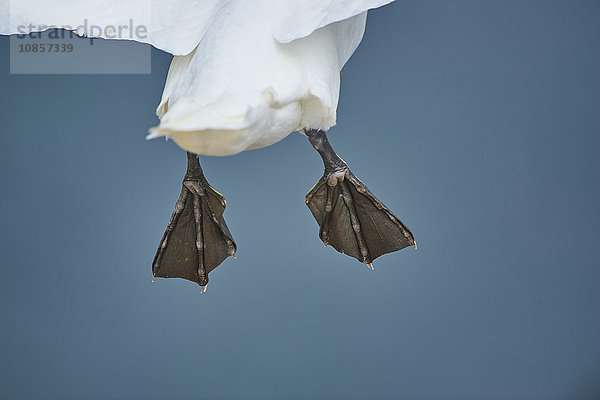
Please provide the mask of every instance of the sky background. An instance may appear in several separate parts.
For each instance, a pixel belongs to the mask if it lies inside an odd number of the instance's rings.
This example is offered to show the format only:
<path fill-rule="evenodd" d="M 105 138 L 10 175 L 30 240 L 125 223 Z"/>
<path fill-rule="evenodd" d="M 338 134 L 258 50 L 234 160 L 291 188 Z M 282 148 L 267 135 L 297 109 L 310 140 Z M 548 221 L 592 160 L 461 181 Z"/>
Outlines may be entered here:
<path fill-rule="evenodd" d="M 366 36 L 344 71 L 337 126 L 330 130 L 330 142 L 356 173 L 412 230 L 420 246 L 376 259 L 374 271 L 320 243 L 317 224 L 303 202 L 305 194 L 322 175 L 322 161 L 303 136 L 295 133 L 272 147 L 223 158 L 201 158 L 208 181 L 229 199 L 225 217 L 238 245 L 238 260 L 229 259 L 213 272 L 206 295 L 193 283 L 176 279 L 151 281 L 151 262 L 178 195 L 185 170 L 185 153 L 172 142 L 144 140 L 148 128 L 157 124 L 155 115 L 171 56 L 152 49 L 152 75 L 9 75 L 8 37 L 0 37 L 0 188 L 0 258 L 3 272 L 0 282 L 0 399 L 318 398 L 473 399 L 596 399 L 600 397 L 600 274 L 598 238 L 600 191 L 600 1 L 406 1 L 369 13 Z"/>

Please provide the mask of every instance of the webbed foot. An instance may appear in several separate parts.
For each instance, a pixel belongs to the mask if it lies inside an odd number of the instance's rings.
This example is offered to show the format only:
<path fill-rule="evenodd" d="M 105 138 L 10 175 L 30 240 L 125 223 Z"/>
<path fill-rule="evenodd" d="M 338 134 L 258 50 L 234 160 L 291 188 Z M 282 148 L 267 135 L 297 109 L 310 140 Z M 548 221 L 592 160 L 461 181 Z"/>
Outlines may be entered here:
<path fill-rule="evenodd" d="M 230 256 L 235 256 L 237 247 L 223 217 L 223 213 L 226 205 L 224 197 L 209 185 L 204 176 L 197 155 L 188 152 L 188 168 L 182 186 L 182 190 L 169 223 L 161 241 L 153 262 L 153 277 L 174 278 L 183 278 L 197 283 L 202 286 L 201 293 L 205 293 L 208 282 L 208 274 Z"/>
<path fill-rule="evenodd" d="M 325 174 L 321 179 L 308 193 L 305 201 L 320 227 L 319 236 L 326 246 L 330 244 L 339 252 L 352 256 L 372 269 L 372 261 L 384 254 L 402 249 L 406 247 L 416 245 L 413 235 L 408 229 L 350 170 L 347 165 L 332 149 L 323 131 L 306 131 L 312 145 L 322 156 L 325 166 Z"/>

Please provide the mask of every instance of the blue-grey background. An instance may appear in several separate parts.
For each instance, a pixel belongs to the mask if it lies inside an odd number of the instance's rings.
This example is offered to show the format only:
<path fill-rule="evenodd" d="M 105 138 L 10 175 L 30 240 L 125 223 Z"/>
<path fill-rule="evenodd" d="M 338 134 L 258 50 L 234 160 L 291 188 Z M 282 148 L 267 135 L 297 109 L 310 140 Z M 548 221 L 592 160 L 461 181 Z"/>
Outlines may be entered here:
<path fill-rule="evenodd" d="M 334 147 L 376 194 L 413 230 L 420 246 L 377 259 L 373 273 L 358 262 L 321 245 L 316 224 L 302 199 L 322 173 L 322 162 L 303 136 L 296 134 L 271 147 L 230 157 L 201 159 L 209 181 L 228 198 L 226 218 L 239 246 L 238 260 L 228 259 L 214 272 L 206 295 L 193 283 L 180 280 L 151 281 L 151 260 L 176 201 L 185 167 L 185 154 L 171 142 L 144 140 L 147 128 L 156 124 L 155 112 L 171 57 L 153 49 L 152 75 L 115 76 L 8 75 L 9 60 L 0 61 L 1 304 L 0 397 L 9 399 L 258 398 L 565 399 L 600 398 L 600 267 L 598 260 L 600 149 L 600 1 L 454 1 L 400 1 L 371 13 L 365 39 L 345 70 L 337 126 L 329 132 Z M 0 51 L 7 55 L 9 38 L 1 37 Z"/>

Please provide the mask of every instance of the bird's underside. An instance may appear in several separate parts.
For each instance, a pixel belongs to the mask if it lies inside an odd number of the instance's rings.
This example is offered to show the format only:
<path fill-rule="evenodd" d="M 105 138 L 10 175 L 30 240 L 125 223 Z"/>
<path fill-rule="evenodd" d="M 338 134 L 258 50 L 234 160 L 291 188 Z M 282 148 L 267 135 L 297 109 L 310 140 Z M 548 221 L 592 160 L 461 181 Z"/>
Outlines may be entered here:
<path fill-rule="evenodd" d="M 320 227 L 319 236 L 326 246 L 330 244 L 338 251 L 354 258 L 372 268 L 372 261 L 384 254 L 417 244 L 409 230 L 350 170 L 347 165 L 333 150 L 324 131 L 308 129 L 305 133 L 312 145 L 322 157 L 325 168 L 324 175 L 307 195 L 305 201 Z M 196 155 L 188 152 L 188 169 L 183 182 L 182 191 L 173 214 L 161 241 L 153 263 L 153 277 L 182 278 L 198 283 L 204 292 L 208 283 L 208 274 L 229 256 L 235 256 L 236 245 L 223 217 L 225 202 L 224 197 L 210 186 L 204 176 Z"/>

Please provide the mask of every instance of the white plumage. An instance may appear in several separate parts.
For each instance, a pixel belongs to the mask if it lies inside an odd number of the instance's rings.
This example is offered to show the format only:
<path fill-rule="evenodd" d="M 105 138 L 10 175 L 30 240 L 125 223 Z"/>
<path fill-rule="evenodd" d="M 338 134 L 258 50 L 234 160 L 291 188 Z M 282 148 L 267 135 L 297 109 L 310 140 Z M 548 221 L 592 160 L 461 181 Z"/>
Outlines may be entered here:
<path fill-rule="evenodd" d="M 157 109 L 160 125 L 152 129 L 149 137 L 168 136 L 187 151 L 205 155 L 228 155 L 273 144 L 292 132 L 307 129 L 326 130 L 335 124 L 340 82 L 340 70 L 359 44 L 364 31 L 367 10 L 392 2 L 384 0 L 156 0 L 103 1 L 54 0 L 41 3 L 37 0 L 11 1 L 10 24 L 4 16 L 0 21 L 0 34 L 17 33 L 17 25 L 44 25 L 58 27 L 78 27 L 86 18 L 91 23 L 102 26 L 126 24 L 131 19 L 150 28 L 148 38 L 134 38 L 174 54 L 161 101 Z"/>

